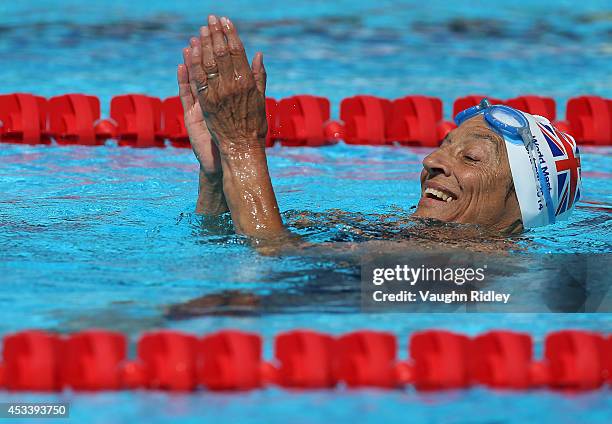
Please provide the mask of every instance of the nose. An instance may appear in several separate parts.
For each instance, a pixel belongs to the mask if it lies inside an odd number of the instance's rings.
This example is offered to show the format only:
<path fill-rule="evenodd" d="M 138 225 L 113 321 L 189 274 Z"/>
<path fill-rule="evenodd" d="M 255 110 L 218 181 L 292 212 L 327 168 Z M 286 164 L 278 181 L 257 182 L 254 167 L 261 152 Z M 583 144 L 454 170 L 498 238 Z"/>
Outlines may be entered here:
<path fill-rule="evenodd" d="M 451 174 L 451 168 L 448 159 L 445 155 L 442 149 L 437 149 L 431 153 L 423 159 L 423 166 L 429 177 L 430 178 L 440 174 L 444 174 L 448 178 Z"/>

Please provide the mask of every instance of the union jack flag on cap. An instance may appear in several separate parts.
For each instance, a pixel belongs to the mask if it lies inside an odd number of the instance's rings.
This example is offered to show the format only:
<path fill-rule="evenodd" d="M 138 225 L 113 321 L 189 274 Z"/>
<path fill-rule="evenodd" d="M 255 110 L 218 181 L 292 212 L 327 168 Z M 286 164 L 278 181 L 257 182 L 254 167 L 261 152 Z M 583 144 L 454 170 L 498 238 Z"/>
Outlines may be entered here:
<path fill-rule="evenodd" d="M 525 228 L 537 227 L 555 223 L 556 221 L 566 219 L 571 213 L 581 196 L 582 189 L 581 180 L 581 169 L 579 149 L 573 137 L 556 129 L 550 121 L 543 117 L 519 111 L 527 119 L 532 138 L 532 142 L 530 146 L 520 143 L 512 142 L 505 137 L 509 161 L 523 222 Z"/>

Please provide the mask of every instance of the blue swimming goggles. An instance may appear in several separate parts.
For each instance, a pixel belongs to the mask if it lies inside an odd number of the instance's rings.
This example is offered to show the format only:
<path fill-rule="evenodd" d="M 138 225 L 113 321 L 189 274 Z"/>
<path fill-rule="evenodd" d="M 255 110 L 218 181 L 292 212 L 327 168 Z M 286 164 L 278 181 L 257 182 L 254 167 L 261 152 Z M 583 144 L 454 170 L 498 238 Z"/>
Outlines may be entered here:
<path fill-rule="evenodd" d="M 467 120 L 482 113 L 487 124 L 507 141 L 514 144 L 523 144 L 529 155 L 537 187 L 537 194 L 546 206 L 550 223 L 555 223 L 555 213 L 550 191 L 550 186 L 546 183 L 546 179 L 539 160 L 535 159 L 539 156 L 537 143 L 535 143 L 529 127 L 529 123 L 525 116 L 516 109 L 503 105 L 491 105 L 487 98 L 483 98 L 480 103 L 457 114 L 454 120 L 458 127 Z"/>

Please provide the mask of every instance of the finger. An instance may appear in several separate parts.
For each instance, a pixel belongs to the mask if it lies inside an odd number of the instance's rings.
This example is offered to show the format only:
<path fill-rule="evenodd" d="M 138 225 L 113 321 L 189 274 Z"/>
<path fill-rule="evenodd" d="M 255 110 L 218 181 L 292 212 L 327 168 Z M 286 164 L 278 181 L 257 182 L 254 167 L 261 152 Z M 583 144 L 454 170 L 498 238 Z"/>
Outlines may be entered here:
<path fill-rule="evenodd" d="M 219 72 L 221 78 L 229 80 L 234 78 L 234 69 L 232 60 L 229 54 L 229 50 L 225 36 L 221 28 L 220 20 L 214 15 L 210 15 L 208 20 L 213 46 L 213 51 Z"/>
<path fill-rule="evenodd" d="M 189 75 L 189 70 L 191 62 L 191 47 L 187 47 L 183 49 L 183 59 L 185 71 L 188 81 L 187 81 L 189 85 L 192 97 L 197 100 L 197 88 L 195 85 L 195 81 L 192 80 Z"/>
<path fill-rule="evenodd" d="M 183 108 L 185 112 L 189 110 L 194 105 L 195 101 L 194 97 L 193 97 L 189 81 L 188 72 L 187 67 L 183 64 L 179 64 L 177 70 L 177 77 L 179 88 L 179 95 Z"/>
<path fill-rule="evenodd" d="M 252 66 L 252 70 L 256 85 L 258 89 L 261 93 L 265 95 L 267 75 L 263 62 L 263 53 L 257 52 L 253 59 Z"/>
<path fill-rule="evenodd" d="M 245 77 L 250 75 L 250 68 L 243 44 L 233 23 L 229 18 L 221 17 L 221 26 L 224 33 L 227 38 L 227 42 L 231 59 L 237 75 Z"/>
<path fill-rule="evenodd" d="M 204 70 L 206 74 L 214 73 L 218 73 L 217 65 L 214 57 L 212 40 L 210 35 L 210 31 L 207 25 L 200 28 L 200 41 L 202 49 L 202 65 Z"/>
<path fill-rule="evenodd" d="M 205 72 L 202 67 L 201 52 L 202 51 L 200 42 L 199 38 L 194 37 L 190 39 L 191 51 L 191 60 L 189 68 L 189 76 L 191 81 L 195 82 L 196 96 L 200 97 L 201 93 L 207 91 L 203 88 L 207 87 L 207 77 Z"/>

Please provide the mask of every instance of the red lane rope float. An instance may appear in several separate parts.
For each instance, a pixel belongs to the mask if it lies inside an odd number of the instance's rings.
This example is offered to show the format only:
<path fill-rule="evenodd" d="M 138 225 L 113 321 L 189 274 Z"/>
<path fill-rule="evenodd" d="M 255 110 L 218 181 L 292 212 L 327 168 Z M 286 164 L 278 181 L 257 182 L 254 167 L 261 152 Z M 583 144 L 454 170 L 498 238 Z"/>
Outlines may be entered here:
<path fill-rule="evenodd" d="M 0 128 L 0 140 L 10 142 L 29 144 L 37 144 L 41 143 L 45 144 L 50 142 L 50 135 L 47 129 L 48 102 L 45 98 L 29 94 L 19 93 L 14 94 L 0 95 L 0 120 L 2 124 Z"/>
<path fill-rule="evenodd" d="M 330 139 L 326 131 L 326 126 L 330 119 L 330 104 L 329 100 L 323 97 L 307 95 L 299 95 L 283 99 L 278 104 L 278 126 L 276 130 L 282 145 L 290 146 L 320 146 L 334 143 L 338 140 Z"/>
<path fill-rule="evenodd" d="M 110 139 L 117 139 L 120 146 L 144 147 L 164 147 L 166 139 L 175 147 L 190 147 L 189 141 L 183 118 L 183 110 L 179 97 L 171 97 L 164 100 L 140 94 L 126 94 L 113 97 L 110 106 L 110 119 L 100 119 L 100 103 L 97 97 L 83 94 L 68 94 L 47 99 L 29 93 L 0 95 L 0 141 L 26 144 L 49 143 L 53 137 L 59 144 L 99 145 Z M 343 140 L 348 144 L 376 145 L 401 144 L 434 147 L 455 127 L 454 122 L 443 120 L 441 99 L 435 97 L 412 95 L 393 100 L 367 95 L 354 96 L 342 100 L 340 106 L 340 121 L 330 119 L 330 101 L 323 97 L 308 95 L 298 95 L 278 100 L 266 98 L 268 132 L 265 145 L 271 148 L 277 141 L 286 146 L 324 146 Z M 580 96 L 568 100 L 566 119 L 555 123 L 559 128 L 572 134 L 580 144 L 612 145 L 612 100 L 596 96 Z M 553 122 L 556 118 L 556 106 L 553 98 L 534 95 L 527 95 L 505 100 L 488 97 L 492 103 L 506 104 L 530 113 L 545 116 Z M 453 105 L 453 114 L 477 104 L 484 96 L 470 95 L 456 99 Z"/>
<path fill-rule="evenodd" d="M 88 330 L 65 336 L 34 330 L 7 335 L 3 340 L 2 363 L 0 367 L 0 386 L 10 391 L 59 391 L 66 389 L 81 391 L 122 390 L 143 388 L 152 390 L 191 391 L 201 388 L 213 391 L 237 391 L 257 389 L 272 385 L 294 389 L 330 389 L 340 385 L 352 388 L 370 387 L 395 390 L 412 384 L 417 390 L 437 390 L 467 388 L 476 385 L 497 389 L 525 390 L 544 387 L 571 390 L 593 390 L 612 383 L 612 336 L 577 330 L 564 330 L 549 334 L 545 339 L 543 360 L 534 361 L 532 338 L 527 334 L 509 331 L 492 331 L 473 337 L 442 330 L 430 330 L 415 333 L 410 337 L 407 360 L 398 360 L 398 342 L 392 333 L 373 331 L 357 331 L 337 337 L 309 330 L 290 331 L 276 335 L 273 362 L 262 359 L 262 339 L 259 335 L 235 330 L 226 330 L 201 337 L 174 331 L 156 331 L 143 334 L 138 341 L 135 359 L 127 359 L 127 342 L 125 336 L 116 332 L 101 330 Z"/>
<path fill-rule="evenodd" d="M 161 113 L 162 107 L 162 103 L 160 99 L 144 95 L 131 94 L 114 97 L 111 101 L 111 117 L 117 124 L 117 137 L 120 146 L 147 147 L 163 147 L 165 135 L 163 133 L 161 127 L 162 117 Z"/>
<path fill-rule="evenodd" d="M 183 108 L 179 96 L 167 98 L 163 101 L 161 111 L 163 119 L 162 128 L 163 126 L 163 136 L 169 140 L 174 147 L 190 147 L 190 144 L 183 116 Z"/>
<path fill-rule="evenodd" d="M 413 144 L 431 147 L 437 147 L 449 131 L 457 126 L 452 122 L 445 122 L 442 118 L 442 102 L 439 98 L 424 96 L 406 96 L 406 97 L 398 99 L 393 102 L 393 114 L 391 119 L 388 137 L 391 140 L 398 141 L 402 144 Z"/>
<path fill-rule="evenodd" d="M 48 104 L 48 122 L 49 130 L 58 144 L 72 144 L 77 143 L 85 145 L 96 145 L 103 144 L 109 136 L 114 136 L 114 133 L 106 133 L 96 126 L 100 118 L 100 102 L 97 97 L 80 94 L 67 94 L 49 99 Z"/>
<path fill-rule="evenodd" d="M 575 138 L 585 144 L 606 145 L 612 144 L 612 99 L 607 99 L 597 96 L 582 96 L 568 100 L 566 117 L 567 123 L 572 135 L 576 133 Z"/>
<path fill-rule="evenodd" d="M 388 140 L 389 125 L 393 111 L 392 103 L 390 100 L 373 96 L 362 95 L 343 99 L 340 105 L 340 118 L 344 123 L 344 139 L 347 144 L 382 145 L 388 144 Z"/>

